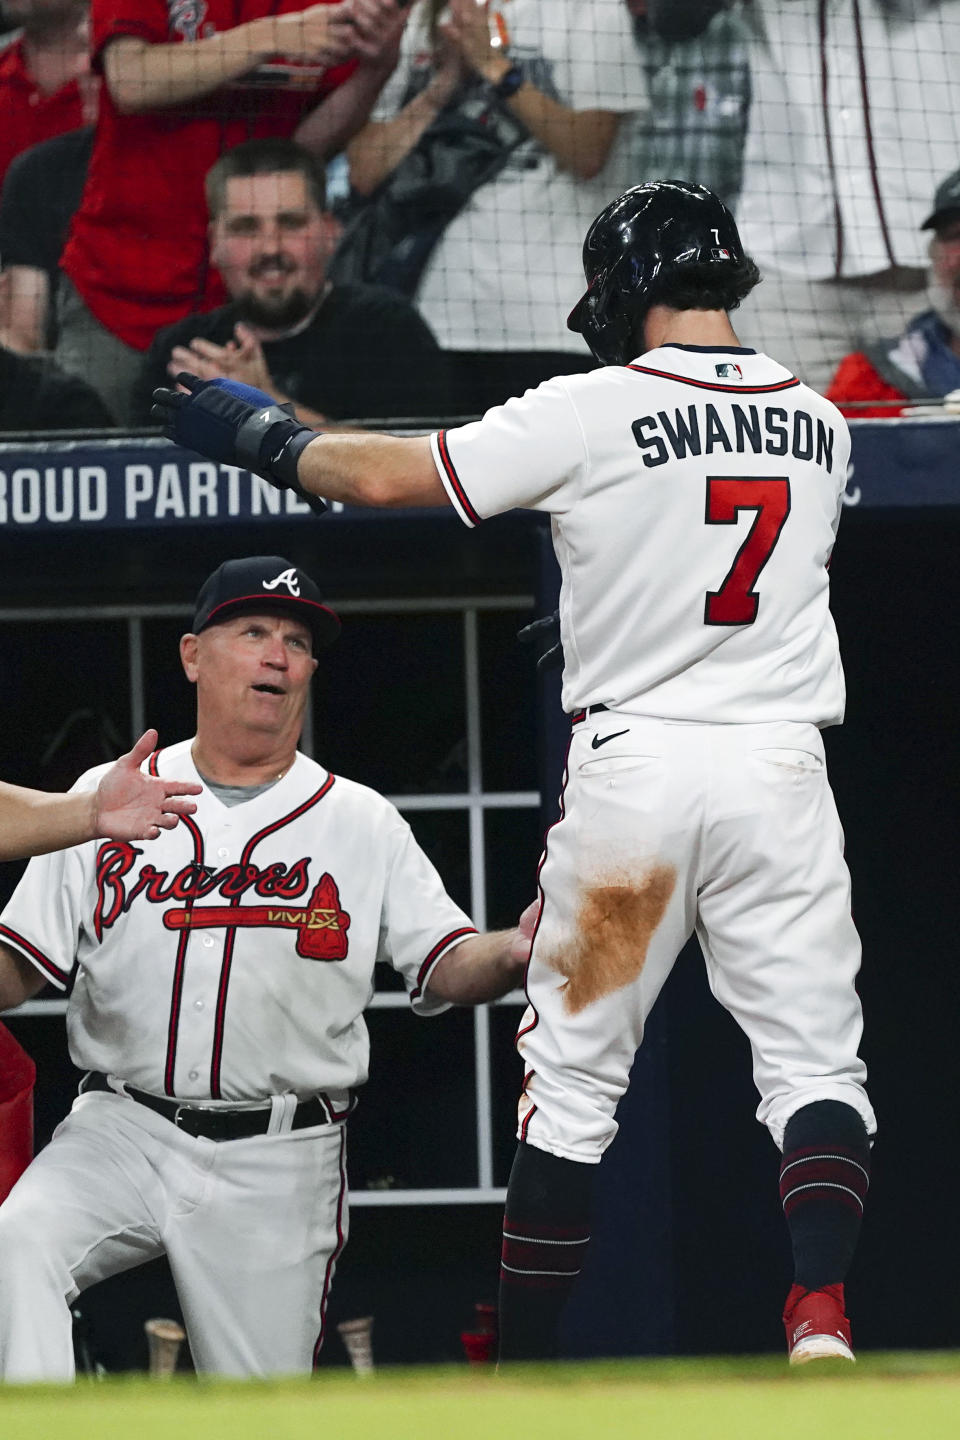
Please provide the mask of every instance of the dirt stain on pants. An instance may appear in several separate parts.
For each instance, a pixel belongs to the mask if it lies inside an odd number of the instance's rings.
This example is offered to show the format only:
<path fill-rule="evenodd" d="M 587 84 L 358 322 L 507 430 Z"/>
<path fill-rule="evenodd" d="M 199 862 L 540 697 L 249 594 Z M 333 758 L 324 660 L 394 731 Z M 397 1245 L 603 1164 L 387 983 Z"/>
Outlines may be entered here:
<path fill-rule="evenodd" d="M 676 885 L 676 871 L 672 865 L 656 865 L 639 879 L 629 883 L 620 878 L 583 888 L 576 916 L 576 934 L 569 944 L 546 959 L 546 963 L 564 977 L 564 1009 L 573 1016 L 601 998 L 627 986 L 639 976 L 644 966 L 651 937 L 660 923 Z"/>

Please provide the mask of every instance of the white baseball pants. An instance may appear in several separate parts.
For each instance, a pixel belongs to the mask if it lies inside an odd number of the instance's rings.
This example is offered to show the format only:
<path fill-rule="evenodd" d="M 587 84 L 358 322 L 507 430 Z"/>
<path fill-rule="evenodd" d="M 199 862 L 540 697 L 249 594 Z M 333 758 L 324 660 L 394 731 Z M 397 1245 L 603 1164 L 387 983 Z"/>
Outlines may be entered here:
<path fill-rule="evenodd" d="M 8 1381 L 69 1381 L 74 1374 L 70 1304 L 87 1286 L 167 1252 L 197 1370 L 229 1376 L 260 1376 L 309 1372 L 321 1340 L 333 1268 L 347 1235 L 345 1126 L 340 1124 L 221 1142 L 186 1135 L 168 1120 L 127 1097 L 97 1091 L 80 1096 L 46 1148 L 34 1160 L 0 1208 L 0 1377 Z"/>
<path fill-rule="evenodd" d="M 519 1138 L 558 1156 L 596 1163 L 617 1131 L 614 1113 L 653 1005 L 682 947 L 695 930 L 700 941 L 713 994 L 734 1017 L 750 1043 L 760 1104 L 756 1114 L 781 1148 L 786 1122 L 795 1111 L 816 1100 L 837 1099 L 857 1109 L 872 1134 L 877 1126 L 864 1086 L 866 1070 L 857 1053 L 863 1024 L 855 983 L 861 949 L 851 916 L 849 875 L 843 858 L 843 837 L 827 775 L 820 732 L 807 724 L 719 725 L 673 723 L 608 710 L 573 724 L 561 818 L 548 834 L 540 878 L 542 905 L 526 981 L 529 1001 L 517 1039 L 526 1074 L 519 1110 Z"/>

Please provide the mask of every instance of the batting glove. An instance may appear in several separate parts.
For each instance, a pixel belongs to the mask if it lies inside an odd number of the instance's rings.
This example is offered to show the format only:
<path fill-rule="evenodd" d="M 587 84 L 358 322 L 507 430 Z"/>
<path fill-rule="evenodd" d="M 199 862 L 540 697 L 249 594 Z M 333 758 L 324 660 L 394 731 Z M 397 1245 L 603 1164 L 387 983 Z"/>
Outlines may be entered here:
<path fill-rule="evenodd" d="M 269 394 L 251 386 L 225 378 L 204 381 L 186 371 L 175 377 L 190 393 L 160 387 L 153 392 L 152 417 L 160 422 L 166 435 L 174 442 L 211 459 L 256 473 L 278 488 L 292 490 L 319 515 L 327 509 L 325 502 L 302 488 L 297 477 L 297 463 L 301 452 L 320 433 L 300 423 L 295 417 L 292 404 L 278 405 Z"/>

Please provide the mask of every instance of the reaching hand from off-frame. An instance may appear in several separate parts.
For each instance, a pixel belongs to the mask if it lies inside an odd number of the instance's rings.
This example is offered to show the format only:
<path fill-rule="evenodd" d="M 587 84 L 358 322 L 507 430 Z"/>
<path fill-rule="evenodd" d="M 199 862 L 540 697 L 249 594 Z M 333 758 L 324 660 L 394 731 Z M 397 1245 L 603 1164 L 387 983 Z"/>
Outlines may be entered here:
<path fill-rule="evenodd" d="M 162 829 L 173 829 L 181 816 L 194 814 L 198 806 L 185 797 L 202 793 L 202 787 L 196 783 L 164 779 L 143 774 L 140 767 L 156 747 L 158 736 L 156 730 L 149 729 L 137 742 L 131 751 L 120 757 L 100 781 L 95 797 L 94 837 L 129 841 L 155 839 Z"/>
<path fill-rule="evenodd" d="M 256 473 L 280 489 L 291 489 L 319 515 L 327 508 L 322 499 L 303 490 L 297 478 L 297 461 L 302 451 L 320 433 L 296 420 L 292 404 L 280 405 L 266 392 L 234 380 L 221 378 L 204 381 L 188 371 L 175 376 L 179 389 L 156 388 L 151 416 L 162 424 L 165 434 L 174 442 L 211 459 Z"/>
<path fill-rule="evenodd" d="M 524 911 L 520 917 L 516 933 L 510 947 L 510 955 L 512 959 L 526 964 L 529 958 L 533 939 L 540 910 L 540 900 L 538 896 Z"/>

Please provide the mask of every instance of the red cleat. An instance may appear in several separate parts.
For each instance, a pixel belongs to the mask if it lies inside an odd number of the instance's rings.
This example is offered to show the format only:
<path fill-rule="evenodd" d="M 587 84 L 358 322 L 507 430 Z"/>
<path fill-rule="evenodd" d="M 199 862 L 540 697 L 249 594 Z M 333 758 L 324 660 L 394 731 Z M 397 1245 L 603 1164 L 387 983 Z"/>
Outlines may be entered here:
<path fill-rule="evenodd" d="M 818 1359 L 841 1359 L 854 1363 L 849 1322 L 844 1312 L 844 1289 L 842 1284 L 833 1284 L 811 1292 L 796 1284 L 792 1287 L 787 1298 L 783 1314 L 790 1365 L 802 1364 Z"/>

